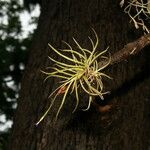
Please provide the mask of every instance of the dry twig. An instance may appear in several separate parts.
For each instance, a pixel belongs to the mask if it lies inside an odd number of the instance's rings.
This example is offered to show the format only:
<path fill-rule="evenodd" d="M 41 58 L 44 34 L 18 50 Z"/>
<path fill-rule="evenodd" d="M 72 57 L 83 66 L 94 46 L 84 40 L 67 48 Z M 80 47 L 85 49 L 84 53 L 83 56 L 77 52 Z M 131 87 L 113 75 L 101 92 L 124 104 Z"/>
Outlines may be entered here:
<path fill-rule="evenodd" d="M 146 34 L 148 35 L 145 35 L 141 37 L 133 42 L 129 43 L 128 44 L 124 46 L 125 47 L 115 53 L 111 56 L 111 61 L 109 65 L 114 65 L 112 64 L 118 63 L 124 60 L 129 59 L 127 58 L 133 55 L 136 55 L 138 53 L 142 50 L 143 50 L 144 47 L 150 44 L 150 34 Z M 102 61 L 104 62 L 99 62 L 99 66 L 103 66 L 102 65 L 108 62 Z"/>

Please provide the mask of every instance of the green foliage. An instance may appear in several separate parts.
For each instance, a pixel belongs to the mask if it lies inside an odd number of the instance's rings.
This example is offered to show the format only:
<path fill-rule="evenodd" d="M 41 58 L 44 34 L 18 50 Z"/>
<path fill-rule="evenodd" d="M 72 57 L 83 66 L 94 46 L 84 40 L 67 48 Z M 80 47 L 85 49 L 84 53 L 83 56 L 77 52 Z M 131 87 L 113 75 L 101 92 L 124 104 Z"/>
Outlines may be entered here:
<path fill-rule="evenodd" d="M 34 5 L 38 4 L 41 5 L 41 1 L 43 0 L 23 0 L 25 8 L 27 8 L 30 12 L 31 10 L 31 6 Z"/>
<path fill-rule="evenodd" d="M 50 68 L 54 71 L 50 72 L 46 72 L 42 71 L 43 73 L 47 75 L 47 79 L 51 77 L 61 78 L 60 84 L 50 95 L 49 97 L 52 98 L 51 104 L 45 113 L 41 118 L 37 124 L 38 125 L 44 118 L 50 110 L 54 102 L 58 95 L 63 94 L 63 97 L 59 108 L 56 115 L 56 120 L 59 114 L 59 113 L 63 106 L 68 94 L 70 94 L 74 93 L 76 97 L 76 105 L 73 111 L 73 112 L 77 109 L 79 102 L 81 91 L 85 92 L 89 97 L 89 101 L 88 105 L 86 109 L 84 109 L 85 111 L 89 109 L 94 96 L 99 96 L 102 100 L 104 99 L 103 95 L 109 92 L 103 92 L 103 85 L 102 78 L 105 77 L 110 79 L 110 77 L 102 72 L 102 70 L 108 66 L 110 62 L 110 57 L 107 57 L 103 55 L 107 52 L 107 49 L 101 52 L 96 52 L 97 47 L 99 42 L 98 37 L 95 31 L 93 29 L 94 35 L 95 33 L 96 42 L 95 42 L 89 37 L 92 47 L 92 51 L 89 50 L 81 47 L 79 43 L 73 38 L 74 41 L 77 46 L 79 51 L 75 50 L 73 50 L 71 46 L 68 43 L 64 42 L 67 46 L 69 48 L 59 51 L 49 44 L 49 47 L 60 57 L 61 57 L 66 60 L 65 62 L 61 62 L 49 57 L 49 59 L 55 63 L 54 67 Z M 97 61 L 98 57 L 100 62 L 105 60 L 106 62 L 103 66 L 99 66 Z"/>
<path fill-rule="evenodd" d="M 20 86 L 20 80 L 22 76 L 22 74 L 24 70 L 27 58 L 28 52 L 27 50 L 30 45 L 32 36 L 33 33 L 30 34 L 28 38 L 24 38 L 23 36 L 22 23 L 21 25 L 20 15 L 24 10 L 23 6 L 19 3 L 21 2 L 17 0 L 8 0 L 6 1 L 0 1 L 0 39 L 1 37 L 0 44 L 0 96 L 0 116 L 5 114 L 6 120 L 6 121 L 11 120 L 17 103 L 16 102 L 17 99 L 19 94 L 18 93 Z M 0 133 L 1 134 L 0 141 L 0 149 L 6 145 L 5 143 L 7 138 L 8 133 L 8 129 L 2 133 Z M 1 125 L 5 124 L 5 122 L 0 122 L 0 126 Z"/>
<path fill-rule="evenodd" d="M 10 130 L 6 131 L 2 133 L 1 132 L 0 141 L 0 150 L 6 150 L 7 148 L 9 137 L 9 135 L 10 131 L 8 131 Z"/>
<path fill-rule="evenodd" d="M 20 20 L 19 15 L 23 10 L 23 9 L 16 0 L 13 0 L 9 2 L 5 1 L 0 2 L 0 12 L 1 16 L 0 33 L 1 40 L 0 41 L 0 48 L 1 46 L 0 53 L 0 81 L 0 91 L 1 89 L 0 97 L 1 99 L 0 114 L 6 114 L 7 119 L 11 119 L 13 110 L 12 109 L 12 105 L 15 103 L 12 101 L 8 101 L 5 99 L 16 99 L 16 93 L 18 90 L 18 85 L 20 81 L 22 71 L 20 68 L 20 63 L 24 63 L 26 58 L 26 46 L 24 46 L 24 39 L 20 40 L 19 34 L 20 36 L 22 32 L 21 28 L 21 24 Z M 10 82 L 14 82 L 14 85 L 16 85 L 15 89 L 9 87 L 8 84 Z M 24 49 L 21 48 L 24 47 Z"/>

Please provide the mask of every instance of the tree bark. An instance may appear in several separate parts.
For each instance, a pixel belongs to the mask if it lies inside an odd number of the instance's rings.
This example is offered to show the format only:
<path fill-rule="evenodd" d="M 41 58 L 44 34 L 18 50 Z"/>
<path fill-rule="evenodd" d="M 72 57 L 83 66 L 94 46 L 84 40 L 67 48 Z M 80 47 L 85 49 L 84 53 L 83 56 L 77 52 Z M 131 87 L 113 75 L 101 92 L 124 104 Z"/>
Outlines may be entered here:
<path fill-rule="evenodd" d="M 58 98 L 52 109 L 43 121 L 37 126 L 35 126 L 36 123 L 47 109 L 50 103 L 49 94 L 56 88 L 58 80 L 50 79 L 43 83 L 45 76 L 39 71 L 53 65 L 48 59 L 48 55 L 56 59 L 60 59 L 48 48 L 48 42 L 49 42 L 56 47 L 61 48 L 61 40 L 63 40 L 73 44 L 72 36 L 79 40 L 83 47 L 90 48 L 88 40 L 88 35 L 93 36 L 90 27 L 94 28 L 98 34 L 100 39 L 100 44 L 97 50 L 104 50 L 109 46 L 109 52 L 113 54 L 119 49 L 123 48 L 125 44 L 133 41 L 141 36 L 142 32 L 135 30 L 133 26 L 129 22 L 129 18 L 128 17 L 119 6 L 119 0 L 114 1 L 106 0 L 57 0 L 53 1 L 47 0 L 42 0 L 42 10 L 37 31 L 34 37 L 32 46 L 31 47 L 29 60 L 22 80 L 20 96 L 16 113 L 9 148 L 11 150 L 81 150 L 146 150 L 150 149 L 150 123 L 149 119 L 150 97 L 150 77 L 150 61 L 149 63 L 150 53 L 148 50 L 142 52 L 138 55 L 129 59 L 127 62 L 119 63 L 104 71 L 114 79 L 107 82 L 106 80 L 106 89 L 111 90 L 111 94 L 106 96 L 103 102 L 97 98 L 96 100 L 99 106 L 112 102 L 113 108 L 107 112 L 103 113 L 97 110 L 94 105 L 89 110 L 85 112 L 80 109 L 84 108 L 87 104 L 87 100 L 86 96 L 82 98 L 80 105 L 77 111 L 72 114 L 75 99 L 73 96 L 69 95 L 56 123 L 53 119 L 60 104 L 61 97 Z"/>

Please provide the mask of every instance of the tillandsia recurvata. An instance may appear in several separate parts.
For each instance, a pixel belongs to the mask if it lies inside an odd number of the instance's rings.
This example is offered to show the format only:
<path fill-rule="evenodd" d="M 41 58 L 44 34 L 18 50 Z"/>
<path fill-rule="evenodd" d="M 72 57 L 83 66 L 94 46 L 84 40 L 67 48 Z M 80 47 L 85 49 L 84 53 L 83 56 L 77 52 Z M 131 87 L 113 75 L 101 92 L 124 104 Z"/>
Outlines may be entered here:
<path fill-rule="evenodd" d="M 149 22 L 150 16 L 150 0 L 147 0 L 147 2 L 145 2 L 142 0 L 126 0 L 127 4 L 124 4 L 126 2 L 123 0 L 120 2 L 120 6 L 123 7 L 125 5 L 124 12 L 127 13 L 131 20 L 134 24 L 135 28 L 138 29 L 140 27 L 142 27 L 143 31 L 146 31 L 144 32 L 149 33 L 149 29 L 147 25 L 146 26 L 146 22 Z"/>
<path fill-rule="evenodd" d="M 77 47 L 77 50 L 74 50 L 71 46 L 71 45 L 66 42 L 62 41 L 67 47 L 67 49 L 59 50 L 55 49 L 51 44 L 48 44 L 51 49 L 59 56 L 65 60 L 67 61 L 65 62 L 61 62 L 52 58 L 53 57 L 49 57 L 50 60 L 55 63 L 54 67 L 50 68 L 54 71 L 50 72 L 41 71 L 48 76 L 45 78 L 47 79 L 51 77 L 58 78 L 62 79 L 61 80 L 58 87 L 50 94 L 49 98 L 51 98 L 51 103 L 49 107 L 37 123 L 36 125 L 38 125 L 44 118 L 50 110 L 54 103 L 58 95 L 62 94 L 62 100 L 56 115 L 56 120 L 63 106 L 68 94 L 70 94 L 74 93 L 76 98 L 76 104 L 74 109 L 73 112 L 77 109 L 79 102 L 80 98 L 79 89 L 80 89 L 87 94 L 88 94 L 89 99 L 88 101 L 88 105 L 86 109 L 84 109 L 85 111 L 89 109 L 94 96 L 99 96 L 102 100 L 104 99 L 103 95 L 108 93 L 109 92 L 104 92 L 104 88 L 102 80 L 103 76 L 104 77 L 111 79 L 112 78 L 102 72 L 102 70 L 108 66 L 111 60 L 111 59 L 110 55 L 106 57 L 106 53 L 108 49 L 108 47 L 106 50 L 99 52 L 96 51 L 99 41 L 98 37 L 94 29 L 92 29 L 94 33 L 96 41 L 94 42 L 91 37 L 88 37 L 89 40 L 92 46 L 92 50 L 91 51 L 85 48 L 81 47 L 81 46 L 74 37 L 73 40 Z M 104 65 L 99 66 L 97 60 L 99 57 L 99 61 L 105 61 Z"/>

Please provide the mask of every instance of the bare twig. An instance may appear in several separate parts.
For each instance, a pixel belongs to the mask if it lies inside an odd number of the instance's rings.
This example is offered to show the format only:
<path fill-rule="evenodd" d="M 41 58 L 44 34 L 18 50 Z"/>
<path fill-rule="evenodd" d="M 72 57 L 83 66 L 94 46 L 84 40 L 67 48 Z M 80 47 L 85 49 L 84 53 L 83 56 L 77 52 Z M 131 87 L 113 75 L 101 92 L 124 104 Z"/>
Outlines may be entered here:
<path fill-rule="evenodd" d="M 112 64 L 118 63 L 129 58 L 129 56 L 135 55 L 141 51 L 141 49 L 142 51 L 144 47 L 150 44 L 150 34 L 146 34 L 148 35 L 145 35 L 141 37 L 133 42 L 129 43 L 128 44 L 124 46 L 125 47 L 115 53 L 111 56 L 111 61 L 109 65 L 114 65 Z M 99 62 L 99 66 L 103 65 L 108 62 L 104 61 L 103 62 Z"/>

